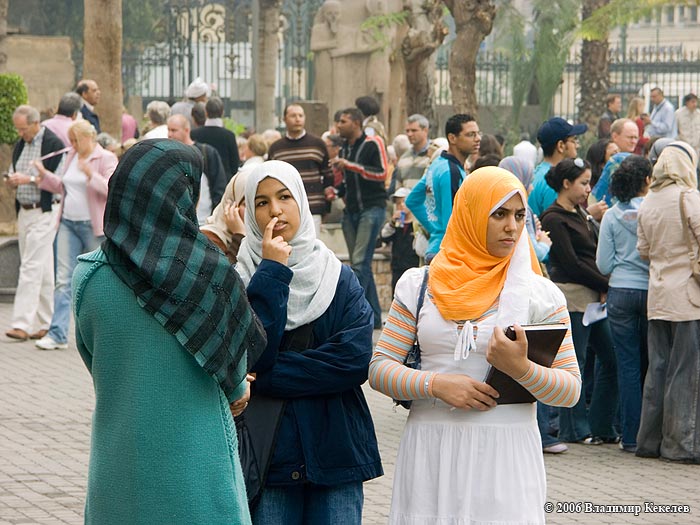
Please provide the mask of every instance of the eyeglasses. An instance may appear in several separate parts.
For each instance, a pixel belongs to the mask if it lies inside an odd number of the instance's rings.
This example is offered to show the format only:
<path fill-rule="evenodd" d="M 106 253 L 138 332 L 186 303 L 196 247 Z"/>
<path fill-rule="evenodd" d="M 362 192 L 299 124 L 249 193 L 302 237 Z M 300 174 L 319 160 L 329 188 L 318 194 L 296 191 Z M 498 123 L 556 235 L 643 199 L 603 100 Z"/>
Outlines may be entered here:
<path fill-rule="evenodd" d="M 574 159 L 574 165 L 580 169 L 583 169 L 585 166 L 584 162 L 581 158 L 578 158 Z"/>
<path fill-rule="evenodd" d="M 471 139 L 471 138 L 482 137 L 483 135 L 484 134 L 480 131 L 476 132 L 475 131 L 471 131 L 464 134 L 464 136 Z"/>
<path fill-rule="evenodd" d="M 571 142 L 577 144 L 579 144 L 579 140 L 578 137 L 577 137 L 573 136 L 575 137 L 570 137 L 565 140 L 565 142 Z"/>

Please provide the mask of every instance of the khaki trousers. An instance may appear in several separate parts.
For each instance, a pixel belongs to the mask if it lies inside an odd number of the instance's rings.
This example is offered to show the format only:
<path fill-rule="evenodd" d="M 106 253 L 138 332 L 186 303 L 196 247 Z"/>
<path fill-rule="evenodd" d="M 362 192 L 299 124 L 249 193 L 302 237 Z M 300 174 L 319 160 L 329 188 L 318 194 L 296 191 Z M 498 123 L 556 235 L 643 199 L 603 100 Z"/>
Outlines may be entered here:
<path fill-rule="evenodd" d="M 13 310 L 12 327 L 23 330 L 30 334 L 42 329 L 49 329 L 53 311 L 54 271 L 53 252 L 53 244 L 56 232 L 58 209 L 60 205 L 54 203 L 52 211 L 43 213 L 40 208 L 27 210 L 20 208 L 18 218 L 18 240 L 21 263 Z"/>

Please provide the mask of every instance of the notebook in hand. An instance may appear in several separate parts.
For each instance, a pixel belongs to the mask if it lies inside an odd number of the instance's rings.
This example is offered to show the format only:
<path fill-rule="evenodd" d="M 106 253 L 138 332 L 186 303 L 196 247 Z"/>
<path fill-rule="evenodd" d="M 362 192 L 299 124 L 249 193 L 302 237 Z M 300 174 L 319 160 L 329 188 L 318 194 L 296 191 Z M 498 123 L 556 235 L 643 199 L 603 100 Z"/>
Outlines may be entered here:
<path fill-rule="evenodd" d="M 528 358 L 538 364 L 550 368 L 560 347 L 567 330 L 567 325 L 556 323 L 523 325 L 528 342 Z M 484 381 L 498 391 L 500 396 L 497 400 L 498 404 L 532 403 L 536 401 L 535 397 L 522 386 L 506 374 L 491 366 Z M 515 332 L 509 327 L 506 331 L 506 336 L 513 340 L 515 339 Z"/>

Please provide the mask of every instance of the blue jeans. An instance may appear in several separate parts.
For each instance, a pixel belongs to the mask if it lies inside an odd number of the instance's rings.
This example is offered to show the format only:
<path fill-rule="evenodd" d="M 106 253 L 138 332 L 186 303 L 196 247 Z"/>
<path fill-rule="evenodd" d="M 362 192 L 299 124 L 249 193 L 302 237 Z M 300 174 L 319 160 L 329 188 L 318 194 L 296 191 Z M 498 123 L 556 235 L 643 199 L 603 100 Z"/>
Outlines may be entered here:
<path fill-rule="evenodd" d="M 537 423 L 541 438 L 542 446 L 543 449 L 558 443 L 561 441 L 551 434 L 552 430 L 550 422 L 550 417 L 551 407 L 538 401 L 537 404 Z"/>
<path fill-rule="evenodd" d="M 321 486 L 308 483 L 283 487 L 265 487 L 260 500 L 258 504 L 252 513 L 252 522 L 256 525 L 323 525 L 340 523 L 350 525 L 360 525 L 362 517 L 363 497 L 362 482 L 358 481 L 336 486 Z"/>
<path fill-rule="evenodd" d="M 66 219 L 61 219 L 56 240 L 57 275 L 54 293 L 54 311 L 48 335 L 55 341 L 61 343 L 67 342 L 67 337 L 70 320 L 71 304 L 71 281 L 73 272 L 77 264 L 77 256 L 97 249 L 105 236 L 96 237 L 93 232 L 91 221 L 73 221 Z"/>
<path fill-rule="evenodd" d="M 623 445 L 635 446 L 640 419 L 642 402 L 643 383 L 648 364 L 647 335 L 647 291 L 638 289 L 616 288 L 610 287 L 608 293 L 607 302 L 608 316 L 617 363 L 620 404 L 620 415 Z"/>
<path fill-rule="evenodd" d="M 345 209 L 342 224 L 342 228 L 348 251 L 351 266 L 360 284 L 364 290 L 366 298 L 374 312 L 374 328 L 381 328 L 381 310 L 372 271 L 372 263 L 376 242 L 382 225 L 385 219 L 385 209 L 380 207 L 373 207 L 357 212 L 349 212 Z"/>
<path fill-rule="evenodd" d="M 570 312 L 572 336 L 579 368 L 583 372 L 586 367 L 586 355 L 589 339 L 595 352 L 596 360 L 594 386 L 590 406 L 587 411 L 585 396 L 583 391 L 577 404 L 570 408 L 560 407 L 560 429 L 559 438 L 563 441 L 576 442 L 590 435 L 611 439 L 617 437 L 613 427 L 613 421 L 618 402 L 616 363 L 608 320 L 604 319 L 586 327 L 582 325 L 583 312 Z"/>

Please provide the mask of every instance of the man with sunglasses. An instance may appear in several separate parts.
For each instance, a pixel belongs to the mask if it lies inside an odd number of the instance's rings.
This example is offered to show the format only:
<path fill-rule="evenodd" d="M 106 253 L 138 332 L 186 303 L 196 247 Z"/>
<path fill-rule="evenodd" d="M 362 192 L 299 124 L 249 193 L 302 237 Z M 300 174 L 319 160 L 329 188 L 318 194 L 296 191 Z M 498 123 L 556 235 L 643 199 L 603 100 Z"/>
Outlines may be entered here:
<path fill-rule="evenodd" d="M 543 152 L 543 161 L 535 167 L 533 182 L 533 188 L 528 197 L 528 204 L 534 214 L 539 216 L 556 200 L 557 194 L 545 181 L 545 176 L 551 168 L 566 158 L 576 158 L 579 144 L 578 136 L 586 132 L 588 128 L 586 124 L 572 125 L 562 118 L 554 117 L 543 123 L 538 132 L 537 137 Z"/>

